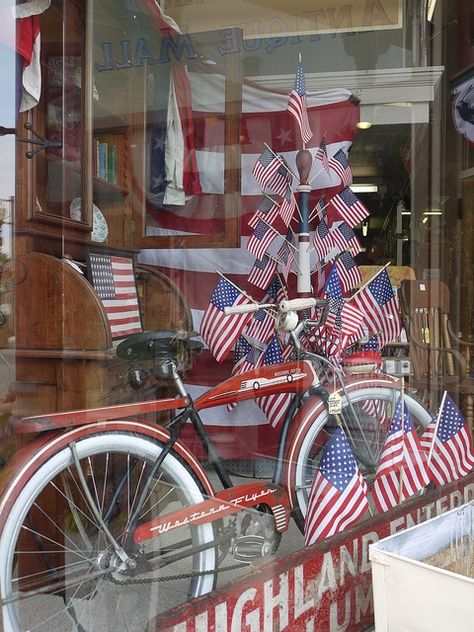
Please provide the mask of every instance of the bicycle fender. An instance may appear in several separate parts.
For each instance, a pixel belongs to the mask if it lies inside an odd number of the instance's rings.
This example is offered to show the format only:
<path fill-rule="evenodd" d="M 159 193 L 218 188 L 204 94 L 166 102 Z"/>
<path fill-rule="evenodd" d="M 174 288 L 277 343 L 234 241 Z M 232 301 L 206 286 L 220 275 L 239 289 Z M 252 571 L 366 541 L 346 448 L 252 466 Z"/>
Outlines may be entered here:
<path fill-rule="evenodd" d="M 99 432 L 116 431 L 137 433 L 151 438 L 161 443 L 166 443 L 169 439 L 169 434 L 166 429 L 141 419 L 129 419 L 127 420 L 117 420 L 91 424 L 70 429 L 65 432 L 53 432 L 43 433 L 24 446 L 11 458 L 0 472 L 0 529 L 3 528 L 3 523 L 15 498 L 26 482 L 39 468 L 46 460 L 71 443 L 87 437 Z M 207 475 L 199 462 L 183 443 L 177 441 L 172 449 L 185 463 L 192 471 L 201 484 L 205 494 L 210 497 L 214 497 L 214 489 Z"/>
<path fill-rule="evenodd" d="M 164 533 L 190 525 L 198 525 L 214 521 L 236 513 L 243 509 L 254 507 L 258 505 L 265 505 L 269 507 L 273 515 L 277 531 L 282 532 L 286 531 L 289 523 L 290 513 L 287 494 L 281 486 L 271 483 L 254 482 L 226 489 L 219 492 L 213 497 L 187 508 L 172 512 L 143 524 L 139 525 L 134 532 L 134 542 L 140 543 L 156 537 Z"/>
<path fill-rule="evenodd" d="M 303 405 L 295 416 L 292 422 L 286 445 L 284 463 L 285 461 L 285 469 L 283 479 L 284 483 L 289 495 L 292 508 L 294 504 L 294 488 L 293 490 L 294 473 L 296 465 L 296 456 L 301 445 L 313 421 L 323 412 L 325 405 L 322 399 L 317 396 L 311 396 Z M 362 376 L 347 376 L 344 381 L 345 391 L 349 393 L 365 388 L 378 387 L 392 387 L 399 384 L 398 380 L 388 375 L 376 374 L 366 375 Z M 342 386 L 334 391 L 344 397 L 344 392 Z M 322 445 L 325 444 L 325 436 L 321 437 Z"/>
<path fill-rule="evenodd" d="M 295 361 L 260 367 L 231 377 L 212 388 L 201 396 L 194 402 L 197 411 L 216 406 L 284 392 L 306 392 L 310 386 L 319 384 L 319 380 L 311 363 L 305 360 L 297 362 Z"/>
<path fill-rule="evenodd" d="M 15 419 L 10 423 L 11 429 L 14 434 L 34 433 L 73 427 L 95 422 L 105 421 L 150 413 L 173 410 L 184 408 L 189 404 L 188 398 L 180 397 L 145 401 L 94 408 L 52 413 Z"/>

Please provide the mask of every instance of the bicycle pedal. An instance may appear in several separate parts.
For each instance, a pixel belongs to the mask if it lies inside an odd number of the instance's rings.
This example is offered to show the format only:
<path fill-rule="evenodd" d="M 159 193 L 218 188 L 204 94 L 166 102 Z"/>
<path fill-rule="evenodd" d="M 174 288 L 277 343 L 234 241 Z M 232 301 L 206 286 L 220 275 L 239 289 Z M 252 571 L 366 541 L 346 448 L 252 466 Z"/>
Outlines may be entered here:
<path fill-rule="evenodd" d="M 249 535 L 247 536 L 241 536 L 236 539 L 232 548 L 232 555 L 236 561 L 249 564 L 254 560 L 263 557 L 272 553 L 272 548 L 271 543 L 267 541 L 264 537 L 255 535 Z"/>

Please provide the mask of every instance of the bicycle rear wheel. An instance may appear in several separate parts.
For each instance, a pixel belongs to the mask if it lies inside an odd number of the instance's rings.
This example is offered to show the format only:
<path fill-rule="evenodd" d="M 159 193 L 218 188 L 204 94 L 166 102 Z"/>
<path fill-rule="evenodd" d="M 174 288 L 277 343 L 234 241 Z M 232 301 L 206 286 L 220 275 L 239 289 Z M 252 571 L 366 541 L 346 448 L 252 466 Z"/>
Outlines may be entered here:
<path fill-rule="evenodd" d="M 344 396 L 342 403 L 341 419 L 355 458 L 368 486 L 369 502 L 372 512 L 376 512 L 371 497 L 371 489 L 391 420 L 393 411 L 400 395 L 399 386 L 395 383 L 382 386 L 360 385 L 349 394 L 350 403 Z M 299 422 L 303 429 L 295 442 L 292 459 L 295 463 L 289 483 L 294 491 L 294 516 L 299 529 L 303 532 L 309 494 L 313 478 L 324 447 L 336 427 L 335 422 L 330 422 L 326 409 L 321 406 L 307 409 L 306 417 Z M 405 402 L 412 416 L 414 425 L 421 433 L 431 420 L 431 415 L 417 399 L 405 392 Z"/>
<path fill-rule="evenodd" d="M 136 567 L 133 571 L 113 572 L 118 564 L 113 549 L 87 499 L 78 473 L 81 469 L 95 503 L 113 536 L 120 543 L 132 511 L 152 465 L 162 450 L 162 445 L 149 437 L 127 432 L 108 431 L 77 439 L 75 445 L 80 466 L 76 468 L 71 447 L 64 445 L 42 464 L 14 498 L 0 537 L 0 578 L 3 603 L 3 624 L 6 632 L 33 630 L 39 632 L 146 630 L 148 624 L 158 614 L 212 589 L 214 585 L 216 559 L 212 524 L 177 529 L 144 543 L 136 556 Z M 154 476 L 140 513 L 140 521 L 146 521 L 204 500 L 203 487 L 178 454 L 170 453 Z"/>

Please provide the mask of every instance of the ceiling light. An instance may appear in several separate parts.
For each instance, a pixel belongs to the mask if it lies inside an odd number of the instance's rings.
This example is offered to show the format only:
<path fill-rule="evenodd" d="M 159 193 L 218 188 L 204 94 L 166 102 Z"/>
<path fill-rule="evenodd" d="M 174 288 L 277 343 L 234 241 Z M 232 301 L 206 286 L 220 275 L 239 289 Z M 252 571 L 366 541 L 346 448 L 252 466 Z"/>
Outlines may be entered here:
<path fill-rule="evenodd" d="M 404 215 L 409 216 L 411 215 L 411 211 L 402 211 L 401 213 L 402 217 Z"/>
<path fill-rule="evenodd" d="M 361 121 L 356 124 L 356 125 L 358 129 L 364 129 L 362 130 L 369 129 L 372 125 L 372 123 L 368 121 Z"/>
<path fill-rule="evenodd" d="M 378 185 L 374 184 L 355 183 L 355 184 L 350 185 L 350 189 L 355 193 L 377 193 L 378 191 Z"/>
<path fill-rule="evenodd" d="M 436 209 L 432 210 L 423 212 L 423 215 L 428 216 L 438 216 L 442 215 L 442 211 L 438 209 Z"/>

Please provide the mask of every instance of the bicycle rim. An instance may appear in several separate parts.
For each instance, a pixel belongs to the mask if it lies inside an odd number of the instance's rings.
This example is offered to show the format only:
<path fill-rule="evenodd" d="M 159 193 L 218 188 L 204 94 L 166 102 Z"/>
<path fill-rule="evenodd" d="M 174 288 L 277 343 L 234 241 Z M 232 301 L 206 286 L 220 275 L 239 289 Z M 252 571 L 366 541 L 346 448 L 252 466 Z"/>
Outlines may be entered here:
<path fill-rule="evenodd" d="M 394 409 L 401 391 L 395 385 L 391 387 L 372 387 L 361 388 L 350 394 L 351 409 L 346 398 L 343 397 L 341 419 L 355 458 L 368 486 L 371 511 L 376 512 L 371 499 L 371 489 Z M 294 478 L 295 520 L 300 530 L 304 531 L 304 519 L 306 515 L 307 501 L 313 478 L 323 449 L 336 426 L 334 422 L 328 421 L 328 411 L 324 410 L 308 423 L 308 428 L 296 454 L 296 462 Z M 431 422 L 431 415 L 417 399 L 405 393 L 405 402 L 420 433 Z"/>
<path fill-rule="evenodd" d="M 3 624 L 6 632 L 26 630 L 42 632 L 145 630 L 156 615 L 212 589 L 214 584 L 215 556 L 212 524 L 180 529 L 146 542 L 137 558 L 137 567 L 133 572 L 112 574 L 116 559 L 109 541 L 87 502 L 70 447 L 64 447 L 44 463 L 25 485 L 13 503 L 0 538 L 0 576 L 3 605 Z M 151 466 L 163 448 L 150 439 L 129 433 L 109 433 L 90 436 L 77 441 L 75 445 L 87 486 L 102 516 L 109 513 L 107 524 L 114 537 L 120 542 L 130 515 Z M 199 502 L 204 498 L 199 483 L 177 455 L 169 454 L 154 477 L 139 518 L 144 521 Z M 196 571 L 196 576 L 190 577 L 190 571 Z M 184 552 L 186 557 L 174 559 Z"/>

